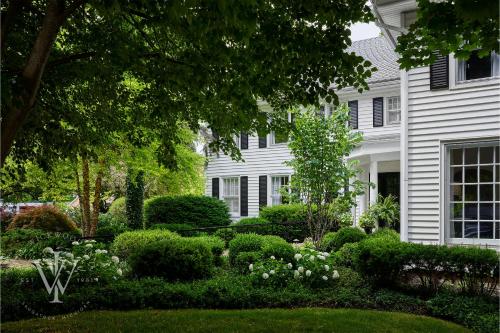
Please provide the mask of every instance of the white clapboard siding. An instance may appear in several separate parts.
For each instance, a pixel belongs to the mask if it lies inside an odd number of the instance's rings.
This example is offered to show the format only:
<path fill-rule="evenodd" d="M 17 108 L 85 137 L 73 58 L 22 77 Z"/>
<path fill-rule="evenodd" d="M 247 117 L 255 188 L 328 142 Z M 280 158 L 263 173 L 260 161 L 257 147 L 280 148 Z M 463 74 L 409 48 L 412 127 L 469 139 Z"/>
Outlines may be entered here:
<path fill-rule="evenodd" d="M 441 243 L 445 241 L 444 230 L 445 218 L 442 211 L 443 198 L 440 190 L 444 185 L 445 178 L 440 173 L 440 168 L 443 157 L 441 154 L 441 146 L 444 140 L 462 140 L 482 138 L 499 138 L 500 130 L 500 113 L 499 80 L 491 79 L 491 84 L 463 87 L 458 89 L 452 85 L 451 89 L 445 89 L 434 91 L 430 91 L 429 72 L 429 67 L 421 67 L 408 72 L 408 158 L 407 162 L 408 178 L 408 196 L 402 200 L 407 200 L 408 214 L 408 240 L 413 242 L 432 243 Z"/>
<path fill-rule="evenodd" d="M 258 136 L 249 136 L 249 148 L 241 151 L 244 162 L 234 162 L 230 157 L 220 154 L 218 158 L 215 154 L 209 158 L 208 164 L 205 172 L 206 180 L 205 195 L 212 196 L 212 178 L 216 178 L 248 176 L 248 216 L 258 216 L 259 210 L 259 176 L 288 175 L 292 174 L 292 169 L 282 163 L 291 159 L 290 152 L 286 144 L 270 145 L 270 135 L 268 135 L 267 148 L 258 148 Z M 399 141 L 400 133 L 400 124 L 386 125 L 382 127 L 373 128 L 372 98 L 377 97 L 390 97 L 399 95 L 399 79 L 391 85 L 384 83 L 383 87 L 374 86 L 370 91 L 363 94 L 353 93 L 339 94 L 340 101 L 358 100 L 358 116 L 359 130 L 367 140 L 367 144 L 390 141 Z M 268 203 L 270 203 L 270 191 L 271 181 L 268 177 Z M 222 195 L 222 185 L 219 193 Z M 399 171 L 399 162 L 397 168 Z"/>

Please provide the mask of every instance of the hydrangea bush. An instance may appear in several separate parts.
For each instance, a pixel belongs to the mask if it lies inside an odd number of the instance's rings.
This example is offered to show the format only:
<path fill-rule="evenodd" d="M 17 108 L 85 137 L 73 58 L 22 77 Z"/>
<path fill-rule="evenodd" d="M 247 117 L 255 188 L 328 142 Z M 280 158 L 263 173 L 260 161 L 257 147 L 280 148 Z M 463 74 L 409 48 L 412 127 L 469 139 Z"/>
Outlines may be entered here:
<path fill-rule="evenodd" d="M 85 282 L 111 281 L 119 278 L 123 275 L 125 268 L 125 264 L 120 261 L 118 257 L 110 255 L 107 250 L 102 248 L 103 246 L 97 243 L 93 240 L 86 240 L 82 242 L 73 241 L 71 251 L 58 251 L 58 260 L 57 264 L 61 269 L 61 274 L 68 275 L 73 271 L 71 278 L 77 280 Z M 43 249 L 44 258 L 35 260 L 43 270 L 50 271 L 57 274 L 54 259 L 54 250 L 50 247 Z"/>
<path fill-rule="evenodd" d="M 282 258 L 278 258 L 271 256 L 258 261 L 249 265 L 249 271 L 255 283 L 261 285 L 285 286 L 293 278 L 303 284 L 313 288 L 322 288 L 332 286 L 339 277 L 338 271 L 334 269 L 333 260 L 329 253 L 319 251 L 310 246 L 306 246 L 298 251 L 294 256 L 293 261 L 287 262 Z"/>

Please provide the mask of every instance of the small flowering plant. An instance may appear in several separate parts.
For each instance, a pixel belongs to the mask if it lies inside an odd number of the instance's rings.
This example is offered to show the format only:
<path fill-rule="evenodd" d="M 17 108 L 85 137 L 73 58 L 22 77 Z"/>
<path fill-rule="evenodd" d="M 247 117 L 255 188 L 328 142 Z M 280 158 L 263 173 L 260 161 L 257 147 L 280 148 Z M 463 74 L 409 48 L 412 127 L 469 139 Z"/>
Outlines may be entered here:
<path fill-rule="evenodd" d="M 120 262 L 119 258 L 111 255 L 97 243 L 93 240 L 86 240 L 81 242 L 73 241 L 71 251 L 58 251 L 58 265 L 62 266 L 62 272 L 66 275 L 70 275 L 72 270 L 71 280 L 76 280 L 80 282 L 92 282 L 116 280 L 123 275 L 124 267 L 124 263 Z M 43 250 L 44 258 L 36 261 L 44 270 L 54 271 L 55 260 L 53 248 L 48 247 Z"/>
<path fill-rule="evenodd" d="M 333 259 L 328 252 L 321 252 L 309 245 L 301 249 L 294 255 L 294 259 L 290 262 L 286 262 L 282 259 L 277 259 L 272 256 L 249 265 L 250 274 L 254 277 L 254 281 L 258 284 L 265 285 L 283 286 L 287 284 L 289 280 L 294 279 L 305 285 L 315 288 L 322 288 L 332 286 L 339 277 L 339 273 L 333 266 Z"/>

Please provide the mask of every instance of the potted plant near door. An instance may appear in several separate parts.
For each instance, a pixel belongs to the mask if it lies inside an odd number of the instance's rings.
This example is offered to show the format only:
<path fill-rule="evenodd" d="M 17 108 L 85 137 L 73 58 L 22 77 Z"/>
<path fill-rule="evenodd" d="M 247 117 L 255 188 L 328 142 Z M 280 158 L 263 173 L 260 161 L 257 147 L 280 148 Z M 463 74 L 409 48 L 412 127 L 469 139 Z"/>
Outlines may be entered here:
<path fill-rule="evenodd" d="M 366 233 L 367 234 L 371 234 L 373 229 L 376 225 L 377 217 L 373 210 L 369 209 L 368 210 L 362 213 L 359 219 L 359 224 L 361 228 L 363 228 Z"/>

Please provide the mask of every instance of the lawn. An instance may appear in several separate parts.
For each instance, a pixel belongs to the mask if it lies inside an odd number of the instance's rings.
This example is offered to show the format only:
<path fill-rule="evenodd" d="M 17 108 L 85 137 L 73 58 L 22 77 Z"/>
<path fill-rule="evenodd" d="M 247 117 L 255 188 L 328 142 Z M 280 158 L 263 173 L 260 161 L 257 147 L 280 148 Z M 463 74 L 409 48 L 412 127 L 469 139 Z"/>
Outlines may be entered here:
<path fill-rule="evenodd" d="M 2 332 L 159 332 L 240 332 L 244 333 L 261 332 L 318 332 L 341 333 L 393 333 L 444 333 L 448 332 L 453 333 L 470 332 L 469 330 L 452 323 L 433 318 L 400 313 L 365 310 L 342 309 L 310 308 L 289 310 L 285 309 L 235 310 L 148 310 L 124 312 L 116 311 L 105 311 L 83 312 L 68 318 L 58 317 L 54 320 L 37 319 L 15 322 L 9 322 L 2 325 Z"/>

